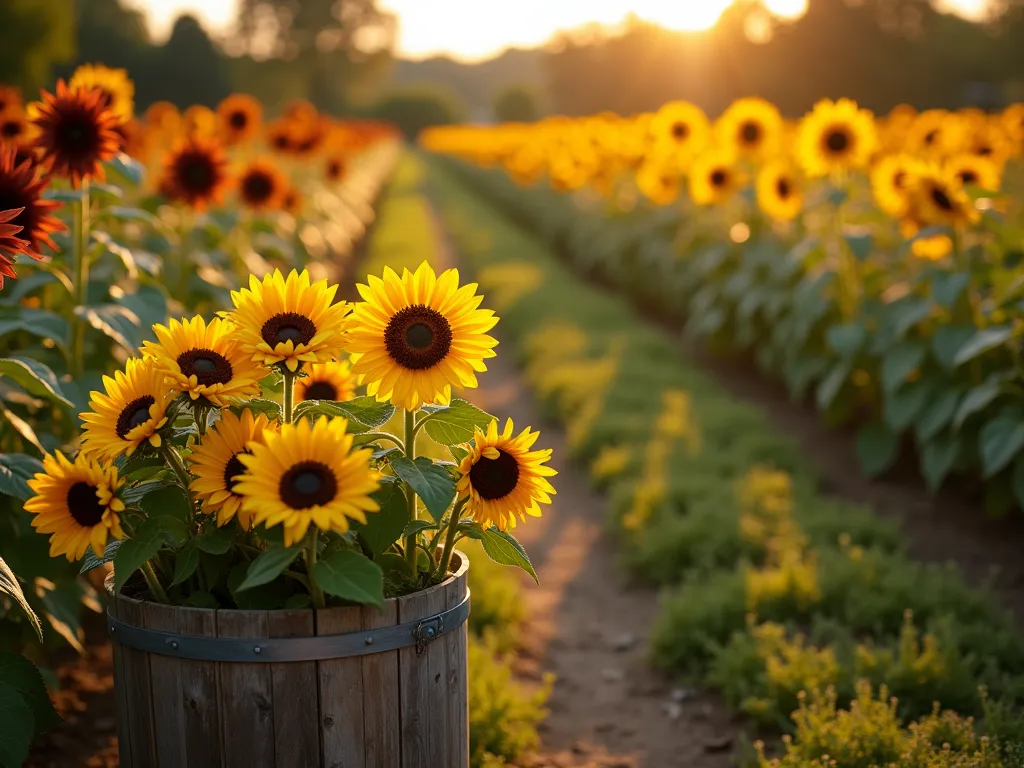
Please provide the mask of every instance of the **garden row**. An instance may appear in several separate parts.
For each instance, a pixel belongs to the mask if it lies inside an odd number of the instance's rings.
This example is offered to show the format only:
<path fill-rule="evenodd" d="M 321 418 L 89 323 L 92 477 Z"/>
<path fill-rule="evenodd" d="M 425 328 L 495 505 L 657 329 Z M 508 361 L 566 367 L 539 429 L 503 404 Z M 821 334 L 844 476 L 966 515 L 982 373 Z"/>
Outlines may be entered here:
<path fill-rule="evenodd" d="M 527 380 L 553 417 L 564 423 L 574 455 L 611 499 L 608 519 L 624 540 L 624 559 L 632 573 L 668 590 L 651 645 L 652 658 L 660 667 L 723 691 L 728 701 L 768 733 L 791 732 L 780 759 L 784 766 L 872 766 L 1019 766 L 1024 725 L 1011 714 L 1024 702 L 1024 645 L 1011 621 L 988 596 L 967 587 L 955 569 L 912 563 L 895 529 L 864 509 L 821 496 L 813 471 L 794 443 L 774 432 L 756 409 L 734 400 L 685 358 L 673 338 L 638 316 L 625 297 L 599 291 L 565 265 L 551 243 L 573 236 L 556 222 L 563 203 L 536 191 L 514 190 L 500 178 L 431 157 L 431 189 L 456 246 L 501 315 L 504 332 L 517 346 Z M 535 215 L 529 228 L 518 226 L 503 211 L 524 213 L 527 204 Z"/>

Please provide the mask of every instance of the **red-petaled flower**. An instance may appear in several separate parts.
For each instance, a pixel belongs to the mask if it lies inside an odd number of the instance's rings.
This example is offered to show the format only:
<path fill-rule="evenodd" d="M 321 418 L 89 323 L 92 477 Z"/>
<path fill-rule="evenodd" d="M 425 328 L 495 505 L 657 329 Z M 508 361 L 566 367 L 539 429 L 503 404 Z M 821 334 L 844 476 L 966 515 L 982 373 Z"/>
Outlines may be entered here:
<path fill-rule="evenodd" d="M 10 223 L 22 212 L 21 208 L 11 210 L 0 210 L 0 288 L 3 288 L 3 277 L 17 278 L 13 266 L 13 257 L 19 253 L 25 253 L 29 245 L 28 241 L 16 237 L 24 229 L 18 225 Z"/>
<path fill-rule="evenodd" d="M 169 200 L 183 203 L 197 210 L 205 209 L 208 205 L 220 203 L 229 181 L 227 173 L 227 159 L 220 144 L 216 140 L 194 136 L 179 145 L 170 152 L 165 163 L 164 174 L 161 184 L 161 191 Z"/>
<path fill-rule="evenodd" d="M 94 177 L 100 180 L 104 178 L 102 162 L 111 158 L 118 152 L 122 139 L 116 130 L 119 123 L 117 116 L 105 106 L 106 102 L 103 91 L 95 88 L 70 89 L 62 79 L 57 82 L 56 95 L 43 91 L 43 102 L 36 104 L 32 121 L 39 132 L 34 144 L 41 152 L 40 164 L 48 173 L 68 178 L 76 188 L 83 180 Z"/>
<path fill-rule="evenodd" d="M 287 190 L 288 184 L 286 179 L 273 163 L 265 160 L 258 159 L 249 164 L 244 170 L 238 181 L 238 191 L 242 202 L 246 207 L 257 210 L 280 207 Z"/>
<path fill-rule="evenodd" d="M 50 235 L 68 227 L 51 213 L 62 205 L 58 202 L 44 199 L 42 195 L 47 183 L 39 177 L 36 167 L 30 159 L 19 160 L 15 147 L 8 146 L 0 148 L 0 210 L 7 211 L 17 209 L 22 211 L 9 223 L 22 227 L 20 237 L 30 243 L 25 252 L 34 259 L 41 259 L 40 249 L 45 245 L 54 251 L 58 249 Z"/>

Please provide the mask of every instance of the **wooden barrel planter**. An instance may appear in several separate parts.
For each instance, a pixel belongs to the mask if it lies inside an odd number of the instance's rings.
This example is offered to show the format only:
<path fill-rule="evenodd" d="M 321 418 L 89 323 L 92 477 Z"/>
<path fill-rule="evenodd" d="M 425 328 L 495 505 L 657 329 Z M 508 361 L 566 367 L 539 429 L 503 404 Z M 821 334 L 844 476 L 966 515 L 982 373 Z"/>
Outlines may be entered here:
<path fill-rule="evenodd" d="M 425 591 L 386 601 L 384 612 L 372 607 L 342 607 L 323 610 L 273 611 L 212 610 L 162 605 L 112 595 L 112 581 L 108 579 L 108 626 L 113 642 L 121 768 L 317 768 L 469 768 L 467 661 L 468 559 L 457 551 L 453 556 L 454 573 L 443 583 Z"/>

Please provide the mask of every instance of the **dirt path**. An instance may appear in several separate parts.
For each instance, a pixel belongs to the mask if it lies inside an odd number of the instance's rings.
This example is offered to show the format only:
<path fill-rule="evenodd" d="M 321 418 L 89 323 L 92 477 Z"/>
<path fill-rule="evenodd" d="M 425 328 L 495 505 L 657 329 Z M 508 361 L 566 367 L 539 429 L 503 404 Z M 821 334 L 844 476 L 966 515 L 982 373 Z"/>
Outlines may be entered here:
<path fill-rule="evenodd" d="M 590 490 L 584 474 L 568 462 L 569 451 L 558 428 L 543 424 L 513 365 L 512 349 L 501 344 L 498 357 L 488 361 L 488 372 L 480 376 L 480 389 L 464 393 L 480 407 L 503 418 L 511 417 L 519 429 L 528 425 L 542 430 L 539 446 L 553 448 L 557 495 L 541 519 L 532 519 L 516 530 L 542 579 L 539 587 L 527 578 L 525 591 L 528 619 L 523 635 L 525 641 L 523 675 L 529 676 L 552 670 L 558 679 L 549 706 L 551 714 L 542 727 L 543 753 L 526 764 L 532 768 L 562 768 L 581 766 L 613 768 L 723 768 L 731 765 L 737 727 L 720 701 L 710 695 L 670 684 L 648 666 L 645 656 L 648 634 L 659 609 L 657 594 L 649 589 L 628 587 L 617 567 L 618 549 L 603 527 L 605 500 Z M 433 218 L 442 257 L 436 267 L 457 266 L 437 218 Z"/>

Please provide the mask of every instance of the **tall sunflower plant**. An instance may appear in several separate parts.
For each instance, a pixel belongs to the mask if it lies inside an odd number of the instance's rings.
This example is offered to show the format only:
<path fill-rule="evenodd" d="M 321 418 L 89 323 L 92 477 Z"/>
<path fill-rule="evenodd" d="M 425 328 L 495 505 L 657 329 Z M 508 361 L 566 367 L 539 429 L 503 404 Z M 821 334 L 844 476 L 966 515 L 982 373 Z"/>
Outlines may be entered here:
<path fill-rule="evenodd" d="M 27 483 L 33 494 L 25 504 L 35 530 L 49 535 L 51 557 L 83 562 L 83 573 L 112 561 L 116 591 L 167 604 L 252 609 L 299 608 L 351 603 L 381 606 L 386 598 L 427 588 L 446 579 L 460 539 L 477 538 L 490 558 L 537 575 L 526 553 L 510 531 L 552 500 L 550 450 L 534 450 L 538 432 L 516 429 L 452 394 L 453 387 L 473 388 L 498 342 L 488 334 L 498 321 L 471 284 L 460 286 L 456 269 L 437 274 L 425 262 L 415 272 L 390 270 L 358 287 L 362 302 L 337 301 L 338 286 L 311 279 L 307 272 L 271 273 L 230 294 L 234 307 L 207 320 L 202 315 L 153 326 L 153 337 L 90 397 L 80 452 L 73 458 L 55 450 Z"/>

